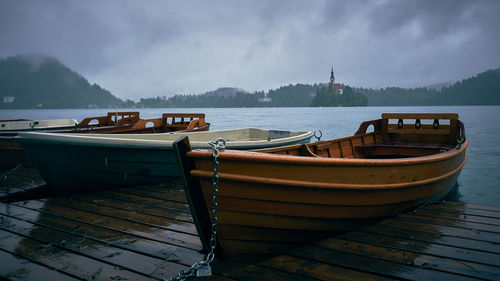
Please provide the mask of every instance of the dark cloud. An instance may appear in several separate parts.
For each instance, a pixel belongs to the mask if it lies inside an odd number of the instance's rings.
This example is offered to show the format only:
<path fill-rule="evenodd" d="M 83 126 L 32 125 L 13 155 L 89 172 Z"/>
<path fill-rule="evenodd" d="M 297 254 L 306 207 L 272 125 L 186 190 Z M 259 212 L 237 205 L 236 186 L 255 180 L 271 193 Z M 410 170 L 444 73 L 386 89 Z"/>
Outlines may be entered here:
<path fill-rule="evenodd" d="M 131 98 L 179 93 L 199 93 L 223 86 L 238 86 L 250 91 L 268 89 L 291 83 L 312 83 L 326 81 L 333 64 L 338 80 L 355 86 L 376 87 L 395 86 L 412 87 L 462 79 L 488 69 L 500 67 L 500 16 L 500 1 L 468 1 L 464 0 L 414 1 L 297 1 L 154 1 L 142 2 L 129 0 L 91 1 L 25 1 L 5 0 L 0 2 L 0 53 L 2 57 L 26 53 L 40 53 L 55 57 L 75 70 L 121 97 Z"/>

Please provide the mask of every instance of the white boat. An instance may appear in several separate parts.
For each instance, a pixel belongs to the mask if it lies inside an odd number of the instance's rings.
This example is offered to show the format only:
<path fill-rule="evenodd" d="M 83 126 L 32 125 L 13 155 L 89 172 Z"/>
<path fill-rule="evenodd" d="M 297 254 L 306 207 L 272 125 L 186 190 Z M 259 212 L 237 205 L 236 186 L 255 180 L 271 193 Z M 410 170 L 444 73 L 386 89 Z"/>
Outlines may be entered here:
<path fill-rule="evenodd" d="M 209 148 L 208 141 L 214 141 L 218 138 L 225 138 L 227 149 L 253 149 L 274 147 L 293 144 L 308 143 L 313 135 L 310 131 L 289 131 L 267 130 L 252 128 L 214 131 L 147 134 L 83 134 L 28 132 L 19 134 L 16 138 L 22 146 L 31 162 L 40 172 L 53 191 L 60 193 L 69 193 L 94 190 L 111 186 L 115 187 L 165 182 L 169 178 L 181 176 L 179 170 L 173 146 L 173 142 L 182 136 L 188 136 L 193 148 Z"/>
<path fill-rule="evenodd" d="M 22 131 L 45 130 L 50 130 L 68 128 L 74 127 L 78 125 L 78 122 L 74 119 L 66 119 L 44 120 L 33 120 L 20 119 L 16 120 L 0 120 L 0 133 L 6 133 L 9 131 Z"/>

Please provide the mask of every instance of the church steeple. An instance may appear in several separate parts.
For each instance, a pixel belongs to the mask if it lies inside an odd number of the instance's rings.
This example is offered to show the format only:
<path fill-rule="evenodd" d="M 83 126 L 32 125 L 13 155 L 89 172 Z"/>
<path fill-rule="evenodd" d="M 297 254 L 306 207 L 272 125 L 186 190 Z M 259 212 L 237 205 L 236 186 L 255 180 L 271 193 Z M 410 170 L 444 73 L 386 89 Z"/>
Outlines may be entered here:
<path fill-rule="evenodd" d="M 332 85 L 335 84 L 335 79 L 334 75 L 333 66 L 332 67 L 330 79 L 330 82 Z"/>

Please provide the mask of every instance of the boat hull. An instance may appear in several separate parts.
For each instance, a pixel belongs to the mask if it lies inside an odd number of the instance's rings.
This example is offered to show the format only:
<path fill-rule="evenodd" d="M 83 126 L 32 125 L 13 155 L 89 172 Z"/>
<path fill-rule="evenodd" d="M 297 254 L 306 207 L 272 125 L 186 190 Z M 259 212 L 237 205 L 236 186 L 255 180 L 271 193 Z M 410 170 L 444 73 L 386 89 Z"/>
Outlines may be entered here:
<path fill-rule="evenodd" d="M 219 155 L 219 202 L 218 230 L 219 254 L 234 258 L 277 254 L 291 248 L 315 241 L 333 234 L 352 230 L 361 225 L 389 217 L 422 204 L 440 200 L 452 189 L 466 160 L 466 141 L 460 149 L 454 149 L 434 155 L 399 159 L 358 159 L 303 157 L 250 152 L 226 151 Z M 202 193 L 202 207 L 195 207 L 198 221 L 204 218 L 211 220 L 211 215 L 206 206 L 212 206 L 212 194 L 213 158 L 210 152 L 202 151 L 190 151 L 185 153 L 187 161 L 193 161 L 192 167 L 185 177 L 191 178 L 186 188 L 190 198 L 196 198 L 196 192 Z M 211 235 L 200 227 L 203 238 Z M 199 206 L 201 202 L 191 202 Z M 196 184 L 200 184 L 197 191 Z"/>
<path fill-rule="evenodd" d="M 227 142 L 228 147 L 249 149 L 257 147 L 268 147 L 291 143 L 297 143 L 308 142 L 311 137 L 311 132 L 288 132 L 291 136 L 279 138 L 280 131 L 271 131 L 249 128 L 237 130 L 154 134 L 66 134 L 44 133 L 22 133 L 16 139 L 22 146 L 31 162 L 39 171 L 54 192 L 58 194 L 65 194 L 98 190 L 105 188 L 131 186 L 143 184 L 153 184 L 165 182 L 179 177 L 180 173 L 175 154 L 172 147 L 173 142 L 182 135 L 187 135 L 197 139 L 197 147 L 209 148 L 208 141 L 215 141 L 219 135 L 225 135 L 232 140 Z M 258 140 L 255 136 L 267 133 L 274 139 L 262 138 Z"/>
<path fill-rule="evenodd" d="M 104 188 L 121 187 L 165 182 L 179 176 L 176 160 L 171 147 L 159 148 L 122 147 L 87 145 L 67 143 L 27 141 L 23 141 L 22 145 L 33 165 L 38 169 L 54 193 L 65 194 L 94 191 Z"/>

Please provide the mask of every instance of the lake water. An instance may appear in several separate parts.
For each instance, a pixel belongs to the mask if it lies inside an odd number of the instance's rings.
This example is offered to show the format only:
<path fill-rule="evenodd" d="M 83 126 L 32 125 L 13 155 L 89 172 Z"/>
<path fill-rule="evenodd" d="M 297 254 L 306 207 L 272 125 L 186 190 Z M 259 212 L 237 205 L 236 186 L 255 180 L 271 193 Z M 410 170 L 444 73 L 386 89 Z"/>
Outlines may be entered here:
<path fill-rule="evenodd" d="M 500 206 L 500 106 L 437 106 L 435 107 L 380 107 L 324 108 L 233 108 L 145 109 L 109 109 L 19 110 L 0 110 L 0 119 L 14 119 L 18 118 L 37 119 L 58 119 L 73 118 L 79 121 L 86 117 L 106 115 L 107 111 L 141 111 L 141 118 L 153 118 L 160 117 L 163 112 L 202 112 L 206 114 L 206 120 L 212 124 L 210 130 L 216 130 L 249 127 L 257 127 L 267 129 L 322 131 L 323 135 L 322 140 L 352 135 L 362 121 L 378 119 L 383 112 L 455 112 L 459 114 L 459 118 L 464 122 L 467 136 L 469 138 L 468 159 L 458 180 L 458 192 L 455 196 L 457 200 L 471 203 Z"/>

